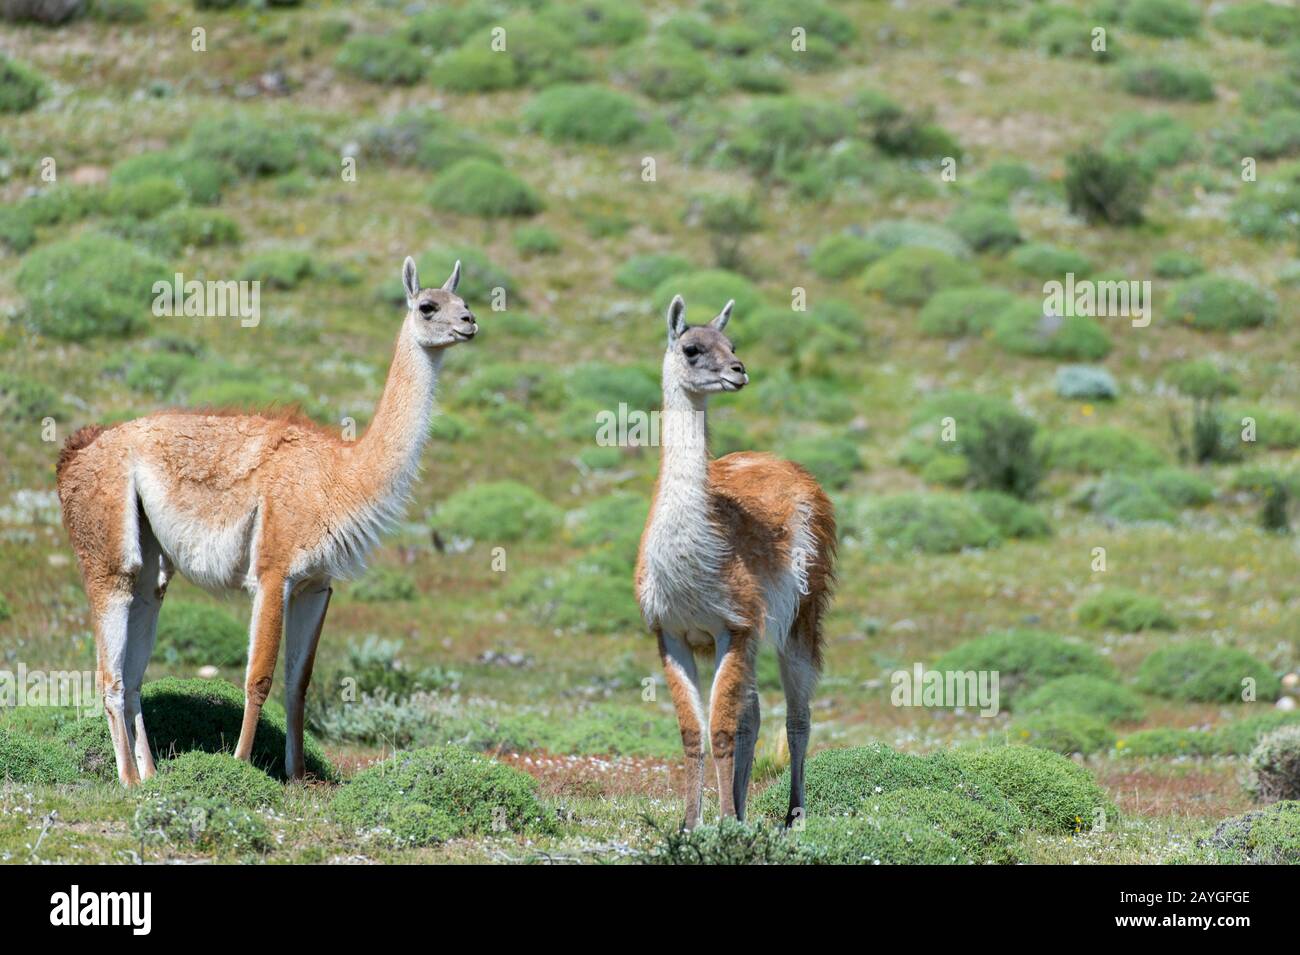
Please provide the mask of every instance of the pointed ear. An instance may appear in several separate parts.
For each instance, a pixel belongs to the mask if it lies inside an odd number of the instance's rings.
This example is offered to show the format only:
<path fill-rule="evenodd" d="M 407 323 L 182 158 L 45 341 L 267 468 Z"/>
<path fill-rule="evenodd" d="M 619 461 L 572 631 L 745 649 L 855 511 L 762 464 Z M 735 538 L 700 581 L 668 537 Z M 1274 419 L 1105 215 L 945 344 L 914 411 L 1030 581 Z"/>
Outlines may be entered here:
<path fill-rule="evenodd" d="M 458 258 L 450 275 L 444 283 L 442 287 L 445 291 L 455 293 L 460 282 L 461 276 L 461 262 Z"/>
<path fill-rule="evenodd" d="M 419 292 L 419 285 L 416 265 L 412 257 L 407 256 L 404 262 L 402 272 L 403 285 L 408 301 L 413 303 Z"/>
<path fill-rule="evenodd" d="M 667 313 L 668 339 L 670 344 L 686 331 L 687 326 L 684 318 L 685 304 L 683 298 L 679 295 L 675 295 L 668 308 Z"/>
<path fill-rule="evenodd" d="M 724 306 L 720 313 L 709 323 L 711 327 L 721 332 L 726 326 L 730 318 L 734 305 L 734 300 L 729 300 Z"/>

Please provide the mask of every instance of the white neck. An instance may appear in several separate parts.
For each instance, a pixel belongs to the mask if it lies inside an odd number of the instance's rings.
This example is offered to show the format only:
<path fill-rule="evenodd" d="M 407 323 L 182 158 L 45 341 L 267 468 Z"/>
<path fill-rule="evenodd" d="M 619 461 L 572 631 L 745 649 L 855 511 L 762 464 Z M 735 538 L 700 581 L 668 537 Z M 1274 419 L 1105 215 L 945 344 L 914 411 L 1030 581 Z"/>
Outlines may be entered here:
<path fill-rule="evenodd" d="M 680 361 L 670 352 L 665 358 L 663 369 L 663 395 L 660 434 L 661 457 L 659 485 L 661 494 L 666 491 L 673 493 L 684 487 L 696 487 L 702 490 L 706 486 L 710 456 L 707 437 L 707 401 L 705 396 L 687 391 L 679 377 Z"/>

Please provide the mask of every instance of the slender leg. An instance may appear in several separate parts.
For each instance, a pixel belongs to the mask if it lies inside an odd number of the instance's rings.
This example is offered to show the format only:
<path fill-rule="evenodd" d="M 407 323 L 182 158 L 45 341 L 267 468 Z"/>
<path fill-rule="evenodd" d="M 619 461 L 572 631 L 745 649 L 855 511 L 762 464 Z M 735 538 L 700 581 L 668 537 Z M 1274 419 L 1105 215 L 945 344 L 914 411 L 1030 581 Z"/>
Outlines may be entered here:
<path fill-rule="evenodd" d="M 305 766 L 303 743 L 305 699 L 313 668 L 316 651 L 329 601 L 332 593 L 328 580 L 312 582 L 290 596 L 285 625 L 285 666 L 287 726 L 285 763 L 287 776 L 294 780 L 304 778 Z"/>
<path fill-rule="evenodd" d="M 692 651 L 682 638 L 675 635 L 659 632 L 657 636 L 666 679 L 678 718 L 686 762 L 685 819 L 682 827 L 688 830 L 696 827 L 700 821 L 703 783 L 703 744 L 704 722 L 696 665 Z"/>
<path fill-rule="evenodd" d="M 735 793 L 736 781 L 735 769 L 737 737 L 741 720 L 755 692 L 752 641 L 747 633 L 723 635 L 714 638 L 719 663 L 715 670 L 711 694 L 709 720 L 711 748 L 717 773 L 720 802 L 720 818 L 724 819 L 737 816 Z"/>
<path fill-rule="evenodd" d="M 737 819 L 744 822 L 747 798 L 761 718 L 760 701 L 756 691 L 751 697 L 748 707 L 743 712 L 737 733 L 736 744 L 734 785 L 734 800 Z"/>
<path fill-rule="evenodd" d="M 819 675 L 818 667 L 803 644 L 796 641 L 792 635 L 780 656 L 780 673 L 787 704 L 786 726 L 790 757 L 791 786 L 789 807 L 786 820 L 787 828 L 805 816 L 805 797 L 804 766 L 810 731 L 810 700 Z"/>
<path fill-rule="evenodd" d="M 142 567 L 135 581 L 128 619 L 128 630 L 123 673 L 124 685 L 125 719 L 134 736 L 134 758 L 141 779 L 150 779 L 155 773 L 155 766 L 141 708 L 141 690 L 145 672 L 155 644 L 157 621 L 169 573 L 167 563 L 148 525 L 144 524 L 141 530 Z"/>
<path fill-rule="evenodd" d="M 98 599 L 91 597 L 91 603 L 98 643 L 100 676 L 103 688 L 105 711 L 109 724 L 119 779 L 127 787 L 135 785 L 140 779 L 133 751 L 135 744 L 133 728 L 127 717 L 125 676 L 130 614 L 133 601 L 130 591 L 111 591 Z"/>
<path fill-rule="evenodd" d="M 259 580 L 252 611 L 249 661 L 245 680 L 246 702 L 241 730 L 235 753 L 236 759 L 249 760 L 262 707 L 270 693 L 276 661 L 283 632 L 286 583 L 283 577 L 275 574 L 266 574 Z"/>

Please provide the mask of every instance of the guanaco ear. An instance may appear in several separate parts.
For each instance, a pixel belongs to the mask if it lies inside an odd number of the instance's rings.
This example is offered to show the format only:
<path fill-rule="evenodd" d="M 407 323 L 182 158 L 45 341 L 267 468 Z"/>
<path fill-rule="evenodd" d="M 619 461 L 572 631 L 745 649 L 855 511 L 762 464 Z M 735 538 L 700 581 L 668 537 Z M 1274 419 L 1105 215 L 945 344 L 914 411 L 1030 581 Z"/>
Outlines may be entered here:
<path fill-rule="evenodd" d="M 457 260 L 449 277 L 444 283 L 442 287 L 445 291 L 455 293 L 458 287 L 461 277 L 461 261 Z"/>
<path fill-rule="evenodd" d="M 412 257 L 407 256 L 404 262 L 402 272 L 403 285 L 409 304 L 413 305 L 419 291 L 419 285 L 416 264 Z"/>
<path fill-rule="evenodd" d="M 711 327 L 719 331 L 724 330 L 730 318 L 734 305 L 734 300 L 729 300 L 724 306 L 719 314 L 709 323 Z"/>
<path fill-rule="evenodd" d="M 684 318 L 685 304 L 683 298 L 679 295 L 675 295 L 670 304 L 667 311 L 667 320 L 669 345 L 688 329 Z"/>

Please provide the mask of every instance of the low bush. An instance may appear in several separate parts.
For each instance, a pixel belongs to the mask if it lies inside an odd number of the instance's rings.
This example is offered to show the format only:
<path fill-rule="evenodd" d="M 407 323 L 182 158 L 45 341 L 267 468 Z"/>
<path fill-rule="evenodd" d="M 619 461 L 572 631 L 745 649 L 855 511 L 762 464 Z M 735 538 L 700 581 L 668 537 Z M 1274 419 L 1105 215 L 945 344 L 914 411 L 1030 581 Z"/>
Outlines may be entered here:
<path fill-rule="evenodd" d="M 1063 316 L 1045 314 L 1042 305 L 1036 302 L 1017 302 L 1002 313 L 996 320 L 993 327 L 993 341 L 1000 347 L 1013 354 L 1071 361 L 1097 361 L 1107 356 L 1112 348 L 1111 340 L 1100 324 L 1093 318 L 1081 315 Z"/>
<path fill-rule="evenodd" d="M 800 848 L 809 862 L 816 864 L 843 865 L 931 865 L 966 864 L 973 861 L 965 850 L 950 836 L 922 822 L 904 818 L 849 816 L 833 816 L 808 819 L 798 837 Z"/>
<path fill-rule="evenodd" d="M 525 108 L 523 114 L 526 123 L 551 141 L 606 145 L 623 144 L 637 137 L 646 126 L 635 101 L 623 94 L 602 85 L 558 85 L 539 93 Z"/>
<path fill-rule="evenodd" d="M 868 800 L 868 813 L 926 825 L 952 838 L 966 855 L 976 861 L 1006 864 L 1026 861 L 1018 842 L 1018 823 L 1023 826 L 1023 816 L 1018 812 L 1013 816 L 998 814 L 985 806 L 952 792 L 917 788 L 904 788 Z"/>
<path fill-rule="evenodd" d="M 78 768 L 65 747 L 58 743 L 40 739 L 12 727 L 0 727 L 0 780 L 22 784 L 34 784 L 47 785 L 76 782 L 78 776 Z"/>
<path fill-rule="evenodd" d="M 1245 281 L 1217 275 L 1203 275 L 1185 281 L 1176 286 L 1169 310 L 1175 319 L 1195 329 L 1209 331 L 1232 331 L 1270 324 L 1278 318 L 1278 305 L 1276 299 L 1269 293 Z"/>
<path fill-rule="evenodd" d="M 1200 844 L 1210 852 L 1213 861 L 1222 864 L 1251 864 L 1300 865 L 1300 801 L 1282 801 L 1262 810 L 1255 810 L 1226 820 L 1218 825 L 1214 832 Z M 1273 4 L 1258 4 L 1265 7 Z"/>
<path fill-rule="evenodd" d="M 1001 539 L 1037 539 L 1051 536 L 1052 530 L 1047 518 L 1036 508 L 1008 494 L 995 491 L 979 491 L 971 494 L 971 499 L 980 514 L 995 527 Z"/>
<path fill-rule="evenodd" d="M 0 113 L 18 113 L 25 112 L 33 108 L 45 97 L 47 88 L 44 79 L 28 66 L 7 56 L 0 55 Z"/>
<path fill-rule="evenodd" d="M 1124 70 L 1122 77 L 1123 88 L 1131 94 L 1169 101 L 1207 102 L 1214 99 L 1213 80 L 1207 73 L 1193 67 L 1184 67 L 1169 63 L 1133 64 Z"/>
<path fill-rule="evenodd" d="M 1252 0 L 1224 8 L 1214 16 L 1213 23 L 1218 30 L 1233 36 L 1258 41 L 1275 46 L 1284 45 L 1300 38 L 1300 10 L 1264 0 Z"/>
<path fill-rule="evenodd" d="M 544 256 L 557 254 L 562 250 L 562 245 L 558 237 L 550 230 L 542 226 L 523 226 L 515 230 L 514 237 L 515 247 L 520 254 L 526 257 Z"/>
<path fill-rule="evenodd" d="M 854 473 L 862 469 L 863 463 L 857 444 L 848 438 L 841 436 L 802 437 L 782 447 L 783 456 L 805 467 L 825 487 L 838 490 L 848 485 Z"/>
<path fill-rule="evenodd" d="M 1085 487 L 1078 500 L 1082 504 L 1102 516 L 1121 524 L 1159 523 L 1172 524 L 1177 521 L 1177 512 L 1161 497 L 1157 491 L 1142 479 L 1124 474 L 1107 474 L 1100 481 Z"/>
<path fill-rule="evenodd" d="M 652 39 L 629 49 L 615 61 L 616 71 L 643 95 L 658 101 L 680 101 L 698 95 L 717 85 L 710 60 L 688 44 L 674 40 Z"/>
<path fill-rule="evenodd" d="M 812 251 L 809 260 L 809 265 L 816 274 L 826 279 L 844 279 L 861 273 L 865 267 L 885 253 L 881 246 L 863 237 L 846 233 L 840 233 L 823 238 Z"/>
<path fill-rule="evenodd" d="M 1247 789 L 1258 801 L 1268 803 L 1283 800 L 1300 800 L 1300 725 L 1289 725 L 1266 734 L 1250 753 L 1248 761 L 1249 773 Z"/>
<path fill-rule="evenodd" d="M 296 288 L 305 281 L 317 276 L 317 267 L 312 255 L 307 251 L 285 248 L 266 251 L 247 261 L 239 270 L 238 276 L 241 280 L 261 282 L 266 288 L 286 290 Z"/>
<path fill-rule="evenodd" d="M 1199 34 L 1202 15 L 1201 10 L 1186 0 L 1134 0 L 1124 8 L 1124 24 L 1139 33 L 1160 38 L 1176 38 L 1191 37 Z"/>
<path fill-rule="evenodd" d="M 1077 277 L 1084 277 L 1092 271 L 1093 265 L 1089 258 L 1073 250 L 1045 243 L 1029 243 L 1016 248 L 1007 259 L 1011 265 L 1019 271 L 1034 278 L 1064 280 L 1065 274 L 1072 273 Z"/>
<path fill-rule="evenodd" d="M 1113 668 L 1101 655 L 1086 645 L 1070 641 L 1058 635 L 1033 630 L 1014 630 L 984 636 L 964 643 L 945 653 L 936 662 L 933 668 L 946 671 L 998 671 L 1001 702 L 1005 706 L 1014 709 L 1022 697 L 1054 679 L 1075 675 L 1088 675 L 1106 678 L 1113 676 Z"/>
<path fill-rule="evenodd" d="M 344 73 L 372 83 L 396 86 L 409 86 L 420 82 L 427 74 L 427 60 L 414 48 L 399 36 L 363 34 L 351 37 L 345 42 L 335 58 L 335 65 Z"/>
<path fill-rule="evenodd" d="M 977 252 L 1001 253 L 1009 250 L 1021 243 L 1022 239 L 1014 218 L 1006 208 L 991 204 L 972 204 L 960 208 L 947 220 L 947 225 Z"/>
<path fill-rule="evenodd" d="M 466 158 L 455 163 L 440 174 L 428 195 L 428 202 L 437 209 L 485 218 L 533 216 L 544 208 L 543 202 L 531 186 L 497 163 L 479 158 Z"/>
<path fill-rule="evenodd" d="M 1101 719 L 1076 710 L 1063 709 L 1040 712 L 1016 719 L 1010 726 L 1008 732 L 1012 739 L 1029 746 L 1066 755 L 1080 754 L 1087 755 L 1110 748 L 1115 741 L 1115 736 Z"/>
<path fill-rule="evenodd" d="M 681 256 L 669 254 L 643 254 L 631 257 L 618 268 L 614 276 L 615 283 L 622 288 L 635 292 L 646 294 L 653 292 L 659 285 L 668 279 L 689 273 L 692 269 L 691 261 Z"/>
<path fill-rule="evenodd" d="M 955 553 L 966 549 L 994 547 L 1000 540 L 997 528 L 964 496 L 944 494 L 903 493 L 869 500 L 846 509 L 843 522 L 846 533 L 859 539 L 871 550 L 933 554 Z"/>
<path fill-rule="evenodd" d="M 995 320 L 1017 301 L 1015 296 L 1005 290 L 988 285 L 941 290 L 928 300 L 918 315 L 918 326 L 924 334 L 938 337 L 953 338 L 982 334 L 992 327 Z"/>
<path fill-rule="evenodd" d="M 781 826 L 757 823 L 742 823 L 730 818 L 713 825 L 701 825 L 690 831 L 681 830 L 676 824 L 661 828 L 653 827 L 654 840 L 646 852 L 637 859 L 643 864 L 658 865 L 779 865 L 806 864 L 812 861 L 808 852 Z"/>
<path fill-rule="evenodd" d="M 1146 479 L 1151 488 L 1163 501 L 1177 508 L 1200 507 L 1210 503 L 1214 498 L 1214 487 L 1209 481 L 1196 474 L 1176 468 L 1167 467 L 1153 470 L 1146 475 Z"/>
<path fill-rule="evenodd" d="M 1170 630 L 1175 628 L 1175 621 L 1165 610 L 1160 598 L 1119 587 L 1109 587 L 1084 600 L 1077 609 L 1076 613 L 1080 623 L 1086 627 L 1116 629 L 1129 633 L 1155 629 Z"/>
<path fill-rule="evenodd" d="M 375 567 L 368 570 L 349 590 L 352 598 L 364 603 L 378 603 L 407 602 L 414 600 L 419 595 L 415 583 L 409 574 L 388 567 Z"/>
<path fill-rule="evenodd" d="M 1168 279 L 1178 279 L 1189 278 L 1205 272 L 1205 266 L 1200 260 L 1191 254 L 1175 251 L 1168 251 L 1158 255 L 1153 262 L 1153 270 L 1157 278 Z"/>
<path fill-rule="evenodd" d="M 729 299 L 735 301 L 734 313 L 740 320 L 756 311 L 763 304 L 762 293 L 750 280 L 733 272 L 720 269 L 709 269 L 678 274 L 664 280 L 654 289 L 652 297 L 655 309 L 660 314 L 664 314 L 674 295 L 682 295 L 689 309 L 696 309 L 693 321 L 697 324 L 712 318 Z"/>
<path fill-rule="evenodd" d="M 1166 463 L 1165 457 L 1157 448 L 1130 432 L 1108 425 L 1064 427 L 1047 437 L 1043 444 L 1046 462 L 1051 468 L 1081 473 L 1103 474 L 1108 472 L 1139 471 L 1158 467 Z"/>
<path fill-rule="evenodd" d="M 131 822 L 131 834 L 143 845 L 174 848 L 184 848 L 200 852 L 226 852 L 242 855 L 261 855 L 273 850 L 274 842 L 264 818 L 254 810 L 231 806 L 221 800 L 182 795 L 145 798 L 138 804 Z"/>
<path fill-rule="evenodd" d="M 235 115 L 223 118 L 201 120 L 194 127 L 186 144 L 190 157 L 207 160 L 234 169 L 240 176 L 251 177 L 271 176 L 291 171 L 304 164 L 314 167 L 321 161 L 321 145 L 317 136 L 307 128 L 288 123 L 270 121 L 244 115 Z"/>
<path fill-rule="evenodd" d="M 26 423 L 40 423 L 48 416 L 62 421 L 66 414 L 63 404 L 54 390 L 36 380 L 5 372 L 0 372 L 0 409 L 8 420 Z M 0 613 L 0 621 L 6 618 Z"/>
<path fill-rule="evenodd" d="M 157 775 L 143 783 L 140 792 L 141 796 L 183 797 L 189 799 L 212 800 L 223 805 L 247 809 L 278 808 L 283 804 L 282 786 L 259 769 L 230 755 L 201 752 L 190 752 L 159 763 Z"/>
<path fill-rule="evenodd" d="M 1097 784 L 1088 771 L 1067 758 L 1052 752 L 1027 746 L 1000 746 L 957 750 L 953 755 L 958 764 L 993 784 L 1020 809 L 1031 828 L 1048 832 L 1074 832 L 1091 830 L 1099 820 L 1115 813 L 1104 790 Z"/>
<path fill-rule="evenodd" d="M 1103 152 L 1090 147 L 1066 157 L 1065 187 L 1070 212 L 1083 216 L 1089 223 L 1106 223 L 1116 225 L 1131 225 L 1143 221 L 1142 209 L 1150 192 L 1151 184 L 1149 175 L 1135 158 Z"/>
<path fill-rule="evenodd" d="M 172 665 L 233 667 L 241 665 L 245 659 L 249 641 L 248 628 L 228 612 L 220 607 L 173 598 L 165 601 L 159 615 L 156 650 L 162 660 Z"/>
<path fill-rule="evenodd" d="M 1035 690 L 1017 704 L 1017 713 L 1078 713 L 1109 723 L 1130 723 L 1142 720 L 1145 709 L 1138 695 L 1127 687 L 1101 677 L 1081 674 L 1054 679 Z"/>
<path fill-rule="evenodd" d="M 457 746 L 446 746 L 401 752 L 356 774 L 330 802 L 329 813 L 336 822 L 362 832 L 381 835 L 401 846 L 427 846 L 465 835 L 489 835 L 495 832 L 519 834 L 545 832 L 554 827 L 550 815 L 537 798 L 537 784 L 529 775 Z"/>
<path fill-rule="evenodd" d="M 500 481 L 477 484 L 449 496 L 437 510 L 434 521 L 439 530 L 446 534 L 478 541 L 501 543 L 519 540 L 536 540 L 549 538 L 558 528 L 562 519 L 562 511 L 531 488 L 513 481 Z"/>
<path fill-rule="evenodd" d="M 197 204 L 208 205 L 218 202 L 224 189 L 232 177 L 231 170 L 222 162 L 205 158 L 188 156 L 179 151 L 145 152 L 125 159 L 113 165 L 110 175 L 110 186 L 124 187 L 159 178 L 168 179 L 181 187 L 190 201 Z"/>
<path fill-rule="evenodd" d="M 1054 387 L 1057 395 L 1068 400 L 1099 401 L 1113 400 L 1118 394 L 1118 386 L 1113 376 L 1104 368 L 1096 366 L 1076 365 L 1059 366 L 1055 374 Z"/>
<path fill-rule="evenodd" d="M 1116 743 L 1116 751 L 1126 756 L 1159 758 L 1187 756 L 1208 756 L 1216 752 L 1213 734 L 1202 731 L 1181 729 L 1155 728 L 1134 731 L 1119 738 Z"/>
<path fill-rule="evenodd" d="M 1268 733 L 1283 727 L 1300 725 L 1300 712 L 1275 710 L 1270 710 L 1259 714 L 1222 724 L 1210 734 L 1213 752 L 1223 755 L 1247 756 Z"/>
<path fill-rule="evenodd" d="M 1267 666 L 1242 650 L 1205 643 L 1190 643 L 1157 650 L 1144 660 L 1137 671 L 1137 684 L 1140 689 L 1158 696 L 1181 701 L 1230 703 L 1243 701 L 1246 686 L 1253 686 L 1254 698 L 1260 700 L 1275 700 L 1280 690 L 1280 680 Z"/>
<path fill-rule="evenodd" d="M 864 238 L 889 252 L 907 248 L 926 248 L 945 253 L 953 258 L 966 259 L 972 255 L 972 250 L 961 237 L 948 228 L 929 222 L 903 219 L 899 220 L 883 220 L 875 223 L 865 231 Z"/>
<path fill-rule="evenodd" d="M 1037 424 L 1008 402 L 995 397 L 962 392 L 948 392 L 927 401 L 918 414 L 918 419 L 928 429 L 938 428 L 938 437 L 942 440 L 947 419 L 951 419 L 955 431 L 950 442 L 941 440 L 934 445 L 940 451 L 951 450 L 967 460 L 969 478 L 977 488 L 1003 492 L 1023 498 L 1031 495 L 1042 476 L 1042 457 L 1037 447 Z"/>
<path fill-rule="evenodd" d="M 900 248 L 881 258 L 867 269 L 862 278 L 862 288 L 866 293 L 878 295 L 894 305 L 924 305 L 936 292 L 946 289 L 978 285 L 978 271 L 972 266 L 935 249 L 914 246 Z"/>
<path fill-rule="evenodd" d="M 1191 127 L 1164 113 L 1149 114 L 1140 112 L 1122 113 L 1116 118 L 1103 141 L 1104 149 L 1111 152 L 1132 154 L 1149 175 L 1158 170 L 1174 167 L 1197 156 L 1200 146 L 1197 134 Z"/>

